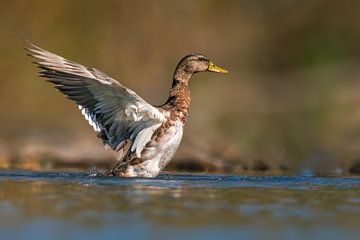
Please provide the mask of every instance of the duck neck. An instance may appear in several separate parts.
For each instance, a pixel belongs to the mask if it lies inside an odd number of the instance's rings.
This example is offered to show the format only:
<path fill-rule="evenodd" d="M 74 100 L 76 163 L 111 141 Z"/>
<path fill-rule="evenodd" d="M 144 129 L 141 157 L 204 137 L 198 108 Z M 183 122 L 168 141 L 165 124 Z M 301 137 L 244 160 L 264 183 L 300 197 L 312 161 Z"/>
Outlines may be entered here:
<path fill-rule="evenodd" d="M 177 75 L 174 75 L 172 86 L 171 90 L 170 90 L 168 99 L 165 105 L 169 107 L 174 114 L 178 117 L 184 122 L 186 121 L 189 111 L 191 101 L 190 88 L 189 90 L 188 80 L 180 79 L 175 76 Z"/>

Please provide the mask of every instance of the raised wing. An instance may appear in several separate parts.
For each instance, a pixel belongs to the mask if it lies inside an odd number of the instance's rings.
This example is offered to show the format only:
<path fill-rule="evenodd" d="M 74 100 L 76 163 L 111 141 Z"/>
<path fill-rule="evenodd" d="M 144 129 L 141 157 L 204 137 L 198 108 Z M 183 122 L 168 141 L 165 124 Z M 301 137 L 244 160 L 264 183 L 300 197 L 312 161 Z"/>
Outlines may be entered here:
<path fill-rule="evenodd" d="M 70 99 L 76 102 L 85 118 L 103 140 L 104 144 L 110 146 L 113 150 L 118 151 L 123 148 L 128 140 L 132 141 L 131 151 L 136 151 L 138 157 L 155 130 L 165 121 L 165 116 L 163 112 L 145 101 L 133 91 L 125 87 L 104 73 L 94 68 L 88 68 L 75 62 L 67 60 L 30 43 L 30 47 L 26 49 L 29 55 L 37 59 L 36 63 L 41 70 L 40 76 L 47 78 L 49 82 L 52 82 L 58 90 L 66 95 Z"/>

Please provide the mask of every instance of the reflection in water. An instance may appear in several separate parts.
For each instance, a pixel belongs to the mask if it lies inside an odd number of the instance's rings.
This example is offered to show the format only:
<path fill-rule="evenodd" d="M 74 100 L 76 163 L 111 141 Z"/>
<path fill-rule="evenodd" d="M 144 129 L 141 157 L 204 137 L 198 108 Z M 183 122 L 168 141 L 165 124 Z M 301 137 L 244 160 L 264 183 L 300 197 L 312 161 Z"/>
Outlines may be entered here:
<path fill-rule="evenodd" d="M 277 239 L 281 238 L 298 239 L 308 236 L 326 237 L 331 239 L 348 234 L 348 239 L 355 238 L 360 232 L 360 179 L 352 178 L 272 177 L 245 177 L 210 175 L 205 176 L 187 175 L 163 175 L 156 179 L 125 179 L 100 176 L 92 177 L 84 174 L 70 173 L 4 172 L 0 172 L 0 228 L 2 236 L 35 238 L 40 232 L 50 237 L 57 236 L 61 238 L 88 235 L 89 238 L 97 236 L 114 237 L 119 236 L 157 238 L 169 236 L 181 239 L 186 238 L 206 237 L 210 239 L 220 238 L 225 235 L 230 238 L 247 237 L 267 239 Z"/>

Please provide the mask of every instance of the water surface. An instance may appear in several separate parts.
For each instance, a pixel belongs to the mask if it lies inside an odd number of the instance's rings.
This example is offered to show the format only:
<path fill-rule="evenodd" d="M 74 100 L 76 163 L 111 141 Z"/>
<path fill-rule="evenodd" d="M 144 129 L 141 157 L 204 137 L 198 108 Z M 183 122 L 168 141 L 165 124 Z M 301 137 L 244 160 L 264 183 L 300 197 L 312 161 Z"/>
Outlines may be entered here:
<path fill-rule="evenodd" d="M 360 233 L 360 179 L 351 177 L 324 178 L 309 176 L 241 176 L 219 175 L 164 174 L 154 179 L 133 179 L 108 177 L 95 174 L 67 172 L 4 171 L 0 172 L 0 231 L 1 239 L 78 239 L 82 238 L 95 239 L 130 239 L 197 239 L 201 238 L 212 239 L 293 239 L 316 238 L 339 239 L 359 239 Z"/>

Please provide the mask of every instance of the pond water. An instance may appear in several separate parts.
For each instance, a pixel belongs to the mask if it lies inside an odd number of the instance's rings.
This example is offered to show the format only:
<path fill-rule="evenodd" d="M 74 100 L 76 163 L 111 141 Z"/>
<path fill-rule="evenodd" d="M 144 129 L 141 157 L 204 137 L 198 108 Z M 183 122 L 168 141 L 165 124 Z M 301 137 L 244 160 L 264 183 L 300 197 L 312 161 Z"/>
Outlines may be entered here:
<path fill-rule="evenodd" d="M 360 178 L 345 177 L 339 178 L 324 178 L 308 176 L 241 176 L 219 175 L 164 174 L 154 179 L 134 179 L 107 177 L 94 174 L 70 172 L 56 172 L 8 171 L 2 170 L 0 174 L 0 239 L 7 239 L 315 239 L 360 239 Z"/>

